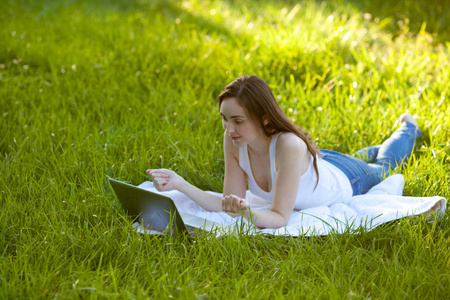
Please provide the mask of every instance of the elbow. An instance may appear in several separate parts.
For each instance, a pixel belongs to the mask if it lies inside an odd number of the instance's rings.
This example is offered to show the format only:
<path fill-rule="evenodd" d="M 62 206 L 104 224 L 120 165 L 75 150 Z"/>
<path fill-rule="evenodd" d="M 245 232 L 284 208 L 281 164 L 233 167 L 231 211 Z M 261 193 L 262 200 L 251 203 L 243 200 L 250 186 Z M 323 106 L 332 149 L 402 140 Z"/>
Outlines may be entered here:
<path fill-rule="evenodd" d="M 292 211 L 293 210 L 289 210 L 289 212 L 282 212 L 274 211 L 277 215 L 275 227 L 273 228 L 280 228 L 285 226 L 288 224 Z"/>
<path fill-rule="evenodd" d="M 290 214 L 288 214 L 284 215 L 276 211 L 272 210 L 272 215 L 271 222 L 268 224 L 262 224 L 259 226 L 256 227 L 263 229 L 266 228 L 277 229 L 283 227 L 287 225 L 290 218 Z"/>
<path fill-rule="evenodd" d="M 282 219 L 280 223 L 278 224 L 277 225 L 275 228 L 276 229 L 286 226 L 288 224 L 289 218 L 285 218 L 287 219 Z"/>
<path fill-rule="evenodd" d="M 283 227 L 287 225 L 288 222 L 280 222 L 278 223 L 273 223 L 272 225 L 268 225 L 258 226 L 259 225 L 255 226 L 260 229 L 267 229 L 265 228 L 274 229 L 278 229 Z"/>

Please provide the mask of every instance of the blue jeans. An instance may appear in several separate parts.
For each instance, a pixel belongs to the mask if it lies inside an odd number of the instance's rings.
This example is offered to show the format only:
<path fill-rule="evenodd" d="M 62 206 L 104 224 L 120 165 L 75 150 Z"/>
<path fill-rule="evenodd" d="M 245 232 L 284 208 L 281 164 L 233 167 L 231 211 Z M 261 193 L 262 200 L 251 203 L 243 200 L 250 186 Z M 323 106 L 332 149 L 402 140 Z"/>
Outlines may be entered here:
<path fill-rule="evenodd" d="M 335 151 L 329 150 L 320 150 L 320 157 L 324 160 L 334 165 L 338 168 L 349 178 L 353 191 L 353 196 L 364 194 L 372 187 L 388 176 L 390 171 L 403 164 L 412 152 L 414 145 L 415 139 L 419 137 L 421 133 L 414 125 L 408 122 L 403 122 L 398 130 L 397 130 L 386 140 L 380 145 L 368 147 L 358 151 L 355 155 L 356 157 L 345 155 Z"/>

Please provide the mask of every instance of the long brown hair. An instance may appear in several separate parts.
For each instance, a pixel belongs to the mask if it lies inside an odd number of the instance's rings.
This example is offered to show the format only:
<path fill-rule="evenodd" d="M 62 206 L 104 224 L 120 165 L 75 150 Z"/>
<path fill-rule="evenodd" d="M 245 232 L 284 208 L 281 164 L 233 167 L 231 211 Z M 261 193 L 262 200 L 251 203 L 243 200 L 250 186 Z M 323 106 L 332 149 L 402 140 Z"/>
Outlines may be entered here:
<path fill-rule="evenodd" d="M 317 159 L 319 152 L 307 133 L 289 119 L 280 108 L 274 96 L 272 91 L 266 82 L 262 79 L 253 75 L 246 75 L 236 79 L 225 87 L 218 97 L 219 103 L 219 108 L 224 100 L 228 98 L 236 98 L 239 104 L 247 110 L 251 119 L 262 127 L 266 135 L 269 136 L 282 132 L 289 132 L 293 133 L 303 140 L 307 146 L 308 151 L 312 154 L 314 167 L 317 177 L 316 187 L 318 182 L 319 176 L 317 164 Z M 265 126 L 264 120 L 269 121 Z"/>

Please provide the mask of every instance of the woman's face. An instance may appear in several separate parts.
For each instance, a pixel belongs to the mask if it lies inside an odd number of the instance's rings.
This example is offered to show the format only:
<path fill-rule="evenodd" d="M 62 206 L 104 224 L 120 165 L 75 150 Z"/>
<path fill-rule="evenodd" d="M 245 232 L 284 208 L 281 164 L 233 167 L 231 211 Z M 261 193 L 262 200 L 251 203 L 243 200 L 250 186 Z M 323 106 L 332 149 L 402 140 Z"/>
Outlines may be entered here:
<path fill-rule="evenodd" d="M 220 113 L 222 117 L 222 125 L 225 130 L 226 134 L 230 136 L 235 146 L 240 147 L 247 145 L 253 142 L 264 134 L 264 132 L 262 128 L 253 122 L 244 107 L 239 104 L 237 99 L 233 97 L 234 98 L 227 98 L 222 101 L 220 108 Z"/>

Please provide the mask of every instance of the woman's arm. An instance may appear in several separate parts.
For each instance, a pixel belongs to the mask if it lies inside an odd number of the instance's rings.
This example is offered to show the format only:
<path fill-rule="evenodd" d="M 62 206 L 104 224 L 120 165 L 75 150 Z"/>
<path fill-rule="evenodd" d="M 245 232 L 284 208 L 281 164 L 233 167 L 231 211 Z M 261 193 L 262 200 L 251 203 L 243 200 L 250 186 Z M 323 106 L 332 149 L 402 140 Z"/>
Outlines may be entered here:
<path fill-rule="evenodd" d="M 224 153 L 225 169 L 223 189 L 223 196 L 227 196 L 232 194 L 242 198 L 245 198 L 247 184 L 247 180 L 245 172 L 242 169 L 239 164 L 239 148 L 233 145 L 231 137 L 224 133 Z"/>
<path fill-rule="evenodd" d="M 222 201 L 221 197 L 216 196 L 206 192 L 196 187 L 188 182 L 183 178 L 177 174 L 173 171 L 165 169 L 150 169 L 145 172 L 151 176 L 155 187 L 159 191 L 167 191 L 175 189 L 183 193 L 199 205 L 206 210 L 216 212 L 222 211 Z"/>
<path fill-rule="evenodd" d="M 282 221 L 279 227 L 286 225 L 292 213 L 298 194 L 301 175 L 307 171 L 310 162 L 311 156 L 304 141 L 292 133 L 285 133 L 280 135 L 277 141 L 277 147 L 278 147 L 276 155 L 277 174 L 273 188 L 273 199 L 271 211 L 280 215 Z"/>

